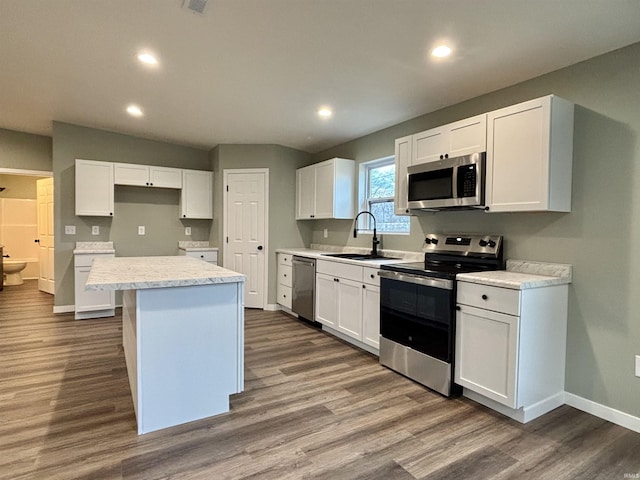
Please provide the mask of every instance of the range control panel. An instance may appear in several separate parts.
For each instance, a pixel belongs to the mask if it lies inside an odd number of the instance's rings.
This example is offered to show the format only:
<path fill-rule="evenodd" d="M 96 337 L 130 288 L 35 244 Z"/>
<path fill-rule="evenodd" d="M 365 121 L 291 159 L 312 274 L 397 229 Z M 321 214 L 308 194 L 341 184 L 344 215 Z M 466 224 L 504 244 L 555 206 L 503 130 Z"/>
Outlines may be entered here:
<path fill-rule="evenodd" d="M 502 243 L 502 236 L 498 235 L 474 234 L 427 234 L 425 240 L 423 247 L 423 251 L 430 253 L 457 254 L 458 255 L 471 255 L 475 254 L 484 255 L 498 255 L 501 249 Z"/>

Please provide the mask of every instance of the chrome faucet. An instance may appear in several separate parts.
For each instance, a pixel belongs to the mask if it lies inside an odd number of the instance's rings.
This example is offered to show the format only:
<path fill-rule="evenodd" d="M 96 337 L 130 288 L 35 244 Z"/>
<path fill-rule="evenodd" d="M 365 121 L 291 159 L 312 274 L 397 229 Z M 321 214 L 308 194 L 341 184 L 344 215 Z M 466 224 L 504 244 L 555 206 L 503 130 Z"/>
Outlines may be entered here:
<path fill-rule="evenodd" d="M 354 234 L 354 238 L 357 238 L 358 226 L 357 222 L 360 215 L 365 214 L 370 215 L 373 220 L 374 224 L 373 233 L 372 244 L 372 248 L 371 255 L 378 256 L 378 252 L 377 249 L 380 242 L 377 237 L 376 232 L 376 221 L 375 217 L 371 212 L 367 211 L 361 211 L 356 215 L 355 219 Z"/>

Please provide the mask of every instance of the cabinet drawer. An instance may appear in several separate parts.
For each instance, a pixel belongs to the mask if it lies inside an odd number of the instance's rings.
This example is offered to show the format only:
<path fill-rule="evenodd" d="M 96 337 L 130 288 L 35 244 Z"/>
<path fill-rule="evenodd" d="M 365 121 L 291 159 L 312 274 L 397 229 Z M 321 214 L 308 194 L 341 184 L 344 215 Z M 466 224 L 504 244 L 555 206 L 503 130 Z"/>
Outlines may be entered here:
<path fill-rule="evenodd" d="M 292 259 L 293 255 L 289 254 L 282 253 L 278 253 L 277 255 L 278 259 L 278 264 L 287 265 L 291 266 L 292 264 Z"/>
<path fill-rule="evenodd" d="M 359 282 L 362 282 L 363 268 L 362 266 L 348 264 L 335 261 L 323 260 L 318 260 L 316 264 L 316 272 L 352 280 Z"/>
<path fill-rule="evenodd" d="M 191 257 L 206 261 L 206 262 L 217 263 L 217 251 L 187 251 L 186 255 Z"/>
<path fill-rule="evenodd" d="M 520 291 L 504 288 L 465 282 L 458 282 L 457 287 L 457 302 L 463 304 L 480 308 L 509 314 L 518 316 L 520 311 Z"/>
<path fill-rule="evenodd" d="M 290 287 L 292 286 L 292 268 L 291 266 L 280 264 L 282 265 L 278 265 L 278 284 L 281 284 Z"/>
<path fill-rule="evenodd" d="M 363 283 L 367 283 L 367 284 L 379 286 L 380 282 L 378 271 L 380 271 L 376 268 L 367 267 L 363 267 Z"/>
<path fill-rule="evenodd" d="M 115 254 L 108 253 L 110 254 L 78 254 L 74 255 L 74 267 L 91 267 L 92 263 L 95 258 L 113 258 Z"/>
<path fill-rule="evenodd" d="M 292 308 L 292 287 L 284 285 L 279 283 L 277 286 L 277 302 L 282 305 L 288 308 Z"/>

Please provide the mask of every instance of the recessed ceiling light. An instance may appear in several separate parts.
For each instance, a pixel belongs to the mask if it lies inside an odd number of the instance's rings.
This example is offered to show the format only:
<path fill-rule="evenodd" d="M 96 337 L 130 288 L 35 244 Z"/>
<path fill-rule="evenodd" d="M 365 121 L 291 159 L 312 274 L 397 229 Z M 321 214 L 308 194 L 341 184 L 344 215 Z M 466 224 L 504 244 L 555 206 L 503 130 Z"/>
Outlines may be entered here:
<path fill-rule="evenodd" d="M 154 55 L 148 52 L 140 52 L 137 56 L 138 60 L 142 63 L 147 65 L 154 66 L 158 64 L 158 60 L 157 59 Z"/>
<path fill-rule="evenodd" d="M 449 56 L 451 53 L 451 48 L 445 45 L 439 45 L 432 50 L 431 54 L 436 57 L 441 58 Z"/>
<path fill-rule="evenodd" d="M 333 114 L 332 110 L 330 108 L 326 107 L 323 107 L 319 109 L 317 113 L 321 118 L 330 118 Z"/>
<path fill-rule="evenodd" d="M 143 116 L 143 112 L 140 107 L 134 104 L 130 104 L 132 105 L 127 106 L 126 110 L 128 114 L 135 117 L 139 117 Z"/>

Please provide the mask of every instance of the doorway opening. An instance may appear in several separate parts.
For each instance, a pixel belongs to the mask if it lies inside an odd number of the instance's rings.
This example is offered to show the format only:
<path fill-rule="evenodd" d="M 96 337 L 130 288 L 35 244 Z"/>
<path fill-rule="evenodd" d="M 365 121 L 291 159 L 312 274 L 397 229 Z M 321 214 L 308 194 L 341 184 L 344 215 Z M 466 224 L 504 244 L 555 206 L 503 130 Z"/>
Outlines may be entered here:
<path fill-rule="evenodd" d="M 3 283 L 7 281 L 7 271 L 20 270 L 12 274 L 9 283 L 14 284 L 27 280 L 37 280 L 39 290 L 53 295 L 55 291 L 54 266 L 53 180 L 53 173 L 49 171 L 40 171 L 0 168 L 0 245 L 4 245 L 2 261 L 9 268 L 5 268 Z"/>

